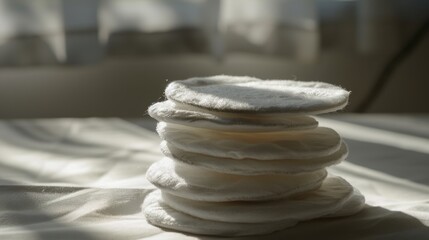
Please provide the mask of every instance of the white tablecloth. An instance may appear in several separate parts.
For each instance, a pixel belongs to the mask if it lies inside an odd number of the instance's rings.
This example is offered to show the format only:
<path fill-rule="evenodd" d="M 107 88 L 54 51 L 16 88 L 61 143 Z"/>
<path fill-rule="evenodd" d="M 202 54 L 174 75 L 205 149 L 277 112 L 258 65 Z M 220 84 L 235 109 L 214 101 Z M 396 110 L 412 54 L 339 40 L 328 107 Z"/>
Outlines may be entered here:
<path fill-rule="evenodd" d="M 143 178 L 147 167 L 161 156 L 158 146 L 160 139 L 151 129 L 155 123 L 149 120 L 129 121 L 118 119 L 53 119 L 49 120 L 22 120 L 0 121 L 0 239 L 191 239 L 217 239 L 213 237 L 194 236 L 163 230 L 148 224 L 143 215 L 142 203 L 146 195 L 155 188 Z M 361 115 L 334 115 L 327 118 L 319 118 L 320 124 L 334 128 L 346 139 L 350 149 L 350 156 L 348 161 L 329 170 L 347 179 L 365 195 L 368 204 L 363 211 L 352 217 L 313 220 L 301 223 L 295 227 L 264 236 L 259 236 L 254 239 L 305 239 L 310 238 L 329 239 L 429 239 L 429 116 Z"/>

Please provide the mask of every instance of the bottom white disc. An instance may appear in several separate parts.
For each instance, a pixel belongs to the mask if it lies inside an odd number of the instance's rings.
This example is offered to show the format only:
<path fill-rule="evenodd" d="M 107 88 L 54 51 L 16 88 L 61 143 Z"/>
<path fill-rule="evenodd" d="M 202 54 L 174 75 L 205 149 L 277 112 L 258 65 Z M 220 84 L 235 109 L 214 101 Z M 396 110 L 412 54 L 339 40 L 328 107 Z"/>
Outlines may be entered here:
<path fill-rule="evenodd" d="M 288 199 L 273 201 L 272 204 L 268 201 L 260 203 L 261 207 L 256 209 L 258 202 L 241 202 L 219 203 L 195 201 L 195 208 L 192 209 L 192 200 L 182 199 L 189 202 L 181 203 L 168 198 L 164 199 L 160 190 L 158 190 L 148 195 L 144 203 L 144 210 L 147 221 L 154 225 L 183 232 L 206 235 L 229 236 L 241 236 L 267 234 L 279 230 L 290 227 L 302 221 L 323 217 L 331 217 L 352 215 L 362 209 L 364 205 L 364 197 L 356 190 L 344 180 L 338 177 L 329 177 L 324 183 L 320 189 L 289 200 Z M 175 200 L 180 199 L 170 195 Z M 274 218 L 269 219 L 270 215 Z M 295 206 L 288 205 L 288 203 Z"/>

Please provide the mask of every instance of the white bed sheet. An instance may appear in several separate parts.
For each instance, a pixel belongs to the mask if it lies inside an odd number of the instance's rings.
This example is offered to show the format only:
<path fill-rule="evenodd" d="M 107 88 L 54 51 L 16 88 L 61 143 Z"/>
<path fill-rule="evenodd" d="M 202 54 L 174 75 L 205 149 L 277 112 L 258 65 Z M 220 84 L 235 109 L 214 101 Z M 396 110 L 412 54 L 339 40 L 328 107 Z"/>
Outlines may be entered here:
<path fill-rule="evenodd" d="M 147 167 L 161 156 L 158 146 L 160 140 L 154 132 L 134 123 L 119 119 L 95 119 L 12 120 L 0 122 L 0 239 L 189 239 L 216 239 L 215 237 L 195 236 L 160 229 L 147 223 L 142 213 L 142 203 L 146 195 L 155 188 L 143 178 Z M 294 227 L 268 235 L 255 237 L 254 239 L 305 239 L 309 238 L 352 239 L 429 239 L 429 117 L 425 115 L 417 116 L 371 115 L 336 115 L 326 118 L 318 118 L 321 124 L 338 130 L 348 143 L 351 153 L 348 161 L 329 169 L 334 173 L 346 178 L 364 194 L 368 204 L 362 212 L 352 217 L 321 219 L 301 223 Z M 133 121 L 150 129 L 155 123 L 147 120 Z M 253 239 L 248 237 L 236 239 Z"/>

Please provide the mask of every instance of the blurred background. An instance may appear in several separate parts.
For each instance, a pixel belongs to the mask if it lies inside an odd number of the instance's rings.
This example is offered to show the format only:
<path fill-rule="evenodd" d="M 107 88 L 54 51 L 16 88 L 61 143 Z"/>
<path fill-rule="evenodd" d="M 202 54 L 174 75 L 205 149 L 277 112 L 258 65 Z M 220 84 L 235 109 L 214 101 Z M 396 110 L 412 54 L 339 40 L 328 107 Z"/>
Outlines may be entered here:
<path fill-rule="evenodd" d="M 354 1 L 324 0 L 33 0 L 0 0 L 0 118 L 103 117 L 140 117 L 144 115 L 148 106 L 163 97 L 163 90 L 169 81 L 198 76 L 222 74 L 255 76 L 264 79 L 293 79 L 307 81 L 322 81 L 339 85 L 353 92 L 346 112 L 409 113 L 429 113 L 429 36 L 428 32 L 429 0 L 358 0 Z"/>

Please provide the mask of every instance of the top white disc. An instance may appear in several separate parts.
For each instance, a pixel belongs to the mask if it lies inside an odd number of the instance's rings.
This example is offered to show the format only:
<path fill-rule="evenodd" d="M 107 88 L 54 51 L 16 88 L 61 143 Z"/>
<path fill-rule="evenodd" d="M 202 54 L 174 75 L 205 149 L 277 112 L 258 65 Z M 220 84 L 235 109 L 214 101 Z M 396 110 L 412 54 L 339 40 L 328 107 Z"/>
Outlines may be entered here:
<path fill-rule="evenodd" d="M 244 77 L 220 75 L 216 76 L 199 78 L 192 78 L 185 80 L 172 82 L 167 87 L 165 91 L 166 98 L 176 102 L 214 111 L 227 112 L 235 112 L 250 113 L 254 112 L 265 113 L 290 113 L 313 114 L 323 113 L 335 111 L 343 108 L 348 102 L 349 92 L 342 88 L 331 84 L 319 82 L 307 82 L 288 80 L 265 80 L 249 77 Z"/>

